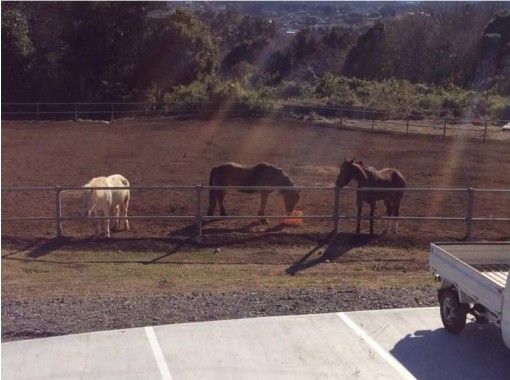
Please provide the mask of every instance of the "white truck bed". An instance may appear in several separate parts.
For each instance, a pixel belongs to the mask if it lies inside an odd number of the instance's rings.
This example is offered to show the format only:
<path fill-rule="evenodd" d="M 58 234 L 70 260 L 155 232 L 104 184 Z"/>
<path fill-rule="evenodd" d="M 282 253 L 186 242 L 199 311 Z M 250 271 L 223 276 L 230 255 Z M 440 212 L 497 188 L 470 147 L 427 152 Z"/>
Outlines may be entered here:
<path fill-rule="evenodd" d="M 497 242 L 493 243 L 435 243 L 431 244 L 429 260 L 431 269 L 434 273 L 446 279 L 477 302 L 482 304 L 496 314 L 501 317 L 503 302 L 503 292 L 507 282 L 510 265 L 510 242 Z"/>
<path fill-rule="evenodd" d="M 474 264 L 471 266 L 480 272 L 486 277 L 497 284 L 500 287 L 504 288 L 507 281 L 510 266 L 505 264 Z"/>

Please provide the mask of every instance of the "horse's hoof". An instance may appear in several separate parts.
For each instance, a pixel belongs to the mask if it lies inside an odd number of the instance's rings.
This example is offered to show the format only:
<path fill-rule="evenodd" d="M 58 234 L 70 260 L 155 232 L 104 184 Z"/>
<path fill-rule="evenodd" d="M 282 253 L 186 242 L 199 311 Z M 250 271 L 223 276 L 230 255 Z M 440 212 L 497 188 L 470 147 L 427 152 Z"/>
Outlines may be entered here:
<path fill-rule="evenodd" d="M 267 225 L 269 224 L 269 220 L 265 218 L 263 219 L 258 220 L 263 224 Z"/>

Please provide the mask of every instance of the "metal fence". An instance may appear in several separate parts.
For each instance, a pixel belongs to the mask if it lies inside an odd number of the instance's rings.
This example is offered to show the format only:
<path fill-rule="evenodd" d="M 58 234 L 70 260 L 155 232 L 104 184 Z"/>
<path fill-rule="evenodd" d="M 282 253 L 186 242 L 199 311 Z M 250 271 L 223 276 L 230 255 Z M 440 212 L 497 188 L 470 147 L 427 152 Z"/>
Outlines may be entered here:
<path fill-rule="evenodd" d="M 341 193 L 346 192 L 370 191 L 385 192 L 435 192 L 462 193 L 466 194 L 466 214 L 457 216 L 387 216 L 373 217 L 373 220 L 432 220 L 465 222 L 466 231 L 465 238 L 469 238 L 472 234 L 473 221 L 498 222 L 510 222 L 510 217 L 476 217 L 473 213 L 473 207 L 476 193 L 510 193 L 510 189 L 449 188 L 372 188 L 297 186 L 292 187 L 278 186 L 207 186 L 197 185 L 195 186 L 135 186 L 127 187 L 75 187 L 65 186 L 43 187 L 8 187 L 2 188 L 2 192 L 24 192 L 28 191 L 41 192 L 53 192 L 55 201 L 55 214 L 51 217 L 32 216 L 16 217 L 2 217 L 1 222 L 28 221 L 54 221 L 56 228 L 55 233 L 57 237 L 63 237 L 63 222 L 68 221 L 101 220 L 111 219 L 109 220 L 125 219 L 121 217 L 107 216 L 101 217 L 63 217 L 62 208 L 62 191 L 75 191 L 128 189 L 132 191 L 173 191 L 178 190 L 195 192 L 195 213 L 191 215 L 129 215 L 127 219 L 150 220 L 187 220 L 194 221 L 196 226 L 196 237 L 201 238 L 204 221 L 223 219 L 258 219 L 262 218 L 275 219 L 281 219 L 288 218 L 288 215 L 244 215 L 212 216 L 204 215 L 203 204 L 205 191 L 214 190 L 253 190 L 257 191 L 293 190 L 330 191 L 331 195 L 332 212 L 330 214 L 310 215 L 298 216 L 304 219 L 317 219 L 332 220 L 332 233 L 337 234 L 341 220 L 367 220 L 371 217 L 360 217 L 341 214 L 339 201 Z"/>
<path fill-rule="evenodd" d="M 3 120 L 74 120 L 89 119 L 111 121 L 128 117 L 183 116 L 213 116 L 219 109 L 228 110 L 225 116 L 247 116 L 254 117 L 269 116 L 290 117 L 294 116 L 303 117 L 322 117 L 330 121 L 330 126 L 343 127 L 367 130 L 390 131 L 404 133 L 423 133 L 426 129 L 428 134 L 440 135 L 444 138 L 459 135 L 471 135 L 484 141 L 491 137 L 497 131 L 500 126 L 510 122 L 510 120 L 500 120 L 457 118 L 449 116 L 442 116 L 437 112 L 429 117 L 428 121 L 413 114 L 391 114 L 388 110 L 384 110 L 361 106 L 302 104 L 292 104 L 272 102 L 227 102 L 204 101 L 196 102 L 163 103 L 159 102 L 61 103 L 2 103 L 1 115 Z M 360 124 L 353 121 L 362 121 Z M 349 126 L 348 120 L 352 121 Z"/>

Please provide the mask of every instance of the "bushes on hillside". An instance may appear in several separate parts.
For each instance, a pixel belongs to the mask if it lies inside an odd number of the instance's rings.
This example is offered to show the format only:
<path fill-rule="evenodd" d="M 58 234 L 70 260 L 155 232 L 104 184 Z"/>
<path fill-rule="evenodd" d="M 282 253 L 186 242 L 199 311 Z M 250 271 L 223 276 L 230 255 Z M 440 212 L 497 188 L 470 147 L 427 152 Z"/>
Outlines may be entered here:
<path fill-rule="evenodd" d="M 245 89 L 239 82 L 233 80 L 223 81 L 216 76 L 210 76 L 196 81 L 186 86 L 178 86 L 166 94 L 164 99 L 170 113 L 188 114 L 201 117 L 210 117 L 220 112 L 223 116 L 236 115 L 251 117 L 260 117 L 275 109 L 273 93 L 266 88 L 261 89 L 257 91 Z"/>
<path fill-rule="evenodd" d="M 164 100 L 168 105 L 170 113 L 184 113 L 207 118 L 221 111 L 224 115 L 241 115 L 253 117 L 263 116 L 277 108 L 280 103 L 300 104 L 309 103 L 337 106 L 367 107 L 382 110 L 393 117 L 402 118 L 409 116 L 415 119 L 439 116 L 477 118 L 489 116 L 493 118 L 502 118 L 506 107 L 510 106 L 508 98 L 487 92 L 481 93 L 465 90 L 454 86 L 442 87 L 421 85 L 394 79 L 383 81 L 370 81 L 327 74 L 322 77 L 308 82 L 284 81 L 275 86 L 256 86 L 248 85 L 241 80 L 223 80 L 217 76 L 206 76 L 186 86 L 177 86 L 165 94 Z"/>

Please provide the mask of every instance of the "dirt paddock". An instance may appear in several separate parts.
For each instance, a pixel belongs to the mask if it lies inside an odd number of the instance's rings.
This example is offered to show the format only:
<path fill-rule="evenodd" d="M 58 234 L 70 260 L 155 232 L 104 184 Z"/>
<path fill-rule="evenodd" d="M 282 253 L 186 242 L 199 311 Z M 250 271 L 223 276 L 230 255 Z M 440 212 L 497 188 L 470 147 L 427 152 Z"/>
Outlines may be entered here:
<path fill-rule="evenodd" d="M 47 186 L 60 185 L 81 186 L 94 176 L 121 173 L 134 185 L 188 185 L 207 184 L 210 167 L 226 161 L 249 163 L 264 161 L 283 167 L 299 186 L 332 186 L 338 172 L 338 162 L 344 158 L 356 157 L 376 167 L 396 167 L 404 173 L 408 187 L 455 187 L 510 188 L 510 150 L 507 143 L 484 143 L 457 139 L 444 141 L 437 137 L 384 135 L 320 128 L 306 123 L 265 120 L 254 121 L 223 121 L 127 120 L 110 123 L 39 122 L 4 122 L 2 130 L 2 186 Z M 195 193 L 191 191 L 134 192 L 130 206 L 130 215 L 195 215 Z M 466 216 L 466 193 L 407 193 L 402 202 L 401 215 L 442 216 Z M 2 216 L 53 216 L 55 211 L 54 193 L 2 193 Z M 510 216 L 510 194 L 486 194 L 476 193 L 474 216 Z M 178 234 L 186 223 L 142 221 L 133 221 L 133 231 L 122 237 L 161 237 Z M 401 222 L 402 234 L 430 234 L 437 237 L 464 231 L 463 223 L 413 222 Z M 327 191 L 303 191 L 299 207 L 307 214 L 332 214 L 333 194 Z M 55 232 L 51 223 L 3 224 L 3 235 L 50 236 Z M 226 197 L 227 212 L 231 214 L 255 214 L 258 207 L 258 196 L 232 193 Z M 79 216 L 84 207 L 79 192 L 64 192 L 63 197 L 63 216 Z M 494 223 L 481 223 L 475 227 L 475 234 L 481 238 L 503 236 L 509 225 Z M 67 236 L 86 236 L 93 231 L 90 223 L 66 222 L 64 228 Z M 250 221 L 213 222 L 205 230 L 230 230 L 246 226 Z M 346 215 L 355 215 L 353 193 L 342 193 L 341 212 Z M 326 232 L 331 223 L 308 221 L 299 230 L 305 232 Z M 274 193 L 270 198 L 267 213 L 282 214 L 282 199 Z M 343 222 L 342 230 L 351 231 L 352 224 Z M 384 209 L 380 204 L 376 212 L 382 216 Z"/>
<path fill-rule="evenodd" d="M 193 224 L 182 222 L 132 220 L 132 231 L 115 233 L 110 240 L 92 238 L 93 228 L 90 222 L 64 222 L 64 240 L 53 240 L 55 229 L 54 223 L 2 222 L 2 337 L 9 339 L 89 330 L 99 326 L 122 327 L 149 323 L 151 311 L 160 322 L 292 312 L 314 312 L 322 310 L 428 304 L 434 302 L 433 287 L 427 269 L 427 243 L 432 240 L 461 239 L 465 232 L 464 222 L 401 221 L 399 237 L 382 235 L 383 222 L 376 222 L 376 236 L 353 234 L 354 222 L 341 222 L 339 235 L 330 242 L 331 220 L 307 220 L 301 227 L 283 228 L 275 219 L 268 227 L 246 220 L 225 220 L 208 223 L 204 226 L 204 239 L 200 244 L 191 240 L 195 230 Z M 81 186 L 94 176 L 121 173 L 134 185 L 207 185 L 210 167 L 225 161 L 252 163 L 265 161 L 282 167 L 299 186 L 332 186 L 338 173 L 338 162 L 344 158 L 356 158 L 376 167 L 395 167 L 402 171 L 409 187 L 441 187 L 510 188 L 510 149 L 507 142 L 482 142 L 429 136 L 407 136 L 321 128 L 305 122 L 270 120 L 126 120 L 110 123 L 38 122 L 2 122 L 2 186 Z M 195 193 L 183 191 L 133 191 L 129 215 L 195 215 Z M 403 197 L 401 215 L 465 217 L 466 213 L 466 193 L 409 193 Z M 54 193 L 2 193 L 2 216 L 54 216 Z M 475 193 L 474 216 L 510 217 L 510 193 Z M 331 214 L 333 205 L 332 191 L 302 191 L 299 208 L 307 214 Z M 229 214 L 255 214 L 258 207 L 258 196 L 228 193 L 224 204 Z M 475 222 L 473 229 L 475 239 L 509 239 L 509 222 Z M 82 196 L 66 191 L 62 197 L 63 216 L 78 216 L 83 210 Z M 355 215 L 353 193 L 342 193 L 341 214 Z M 279 195 L 271 194 L 268 204 L 268 214 L 282 214 L 283 202 Z M 108 322 L 108 305 L 117 305 L 120 314 Z M 154 307 L 155 300 L 175 309 L 176 315 Z M 388 289 L 411 288 L 406 296 Z M 83 315 L 69 314 L 66 310 L 83 309 Z M 383 215 L 383 205 L 378 205 L 376 215 Z M 218 312 L 218 303 L 226 305 L 222 313 Z M 368 232 L 368 222 L 363 222 L 362 231 Z M 366 296 L 367 289 L 374 291 L 376 296 Z M 328 296 L 333 303 L 318 302 Z M 197 306 L 204 309 L 197 315 Z"/>

